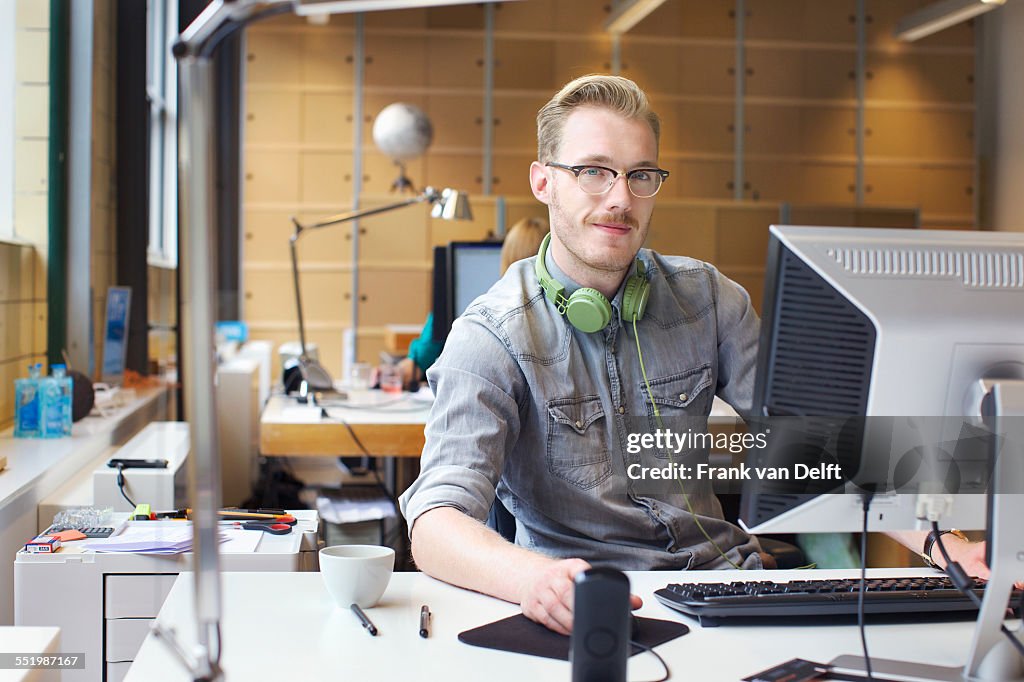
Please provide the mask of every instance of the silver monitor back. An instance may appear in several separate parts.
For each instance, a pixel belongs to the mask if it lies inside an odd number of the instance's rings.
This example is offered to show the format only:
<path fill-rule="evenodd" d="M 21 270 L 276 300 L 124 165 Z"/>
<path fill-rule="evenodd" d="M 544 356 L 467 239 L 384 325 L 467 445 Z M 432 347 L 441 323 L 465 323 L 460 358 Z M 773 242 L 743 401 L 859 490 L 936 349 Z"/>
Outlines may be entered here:
<path fill-rule="evenodd" d="M 1017 233 L 771 226 L 755 408 L 761 415 L 814 415 L 866 417 L 862 442 L 872 443 L 873 417 L 909 418 L 911 425 L 929 418 L 978 416 L 987 381 L 1003 378 L 1024 378 L 1024 234 Z M 745 487 L 740 523 L 751 532 L 793 532 L 860 531 L 860 496 L 847 494 L 790 496 L 766 493 L 755 484 Z M 921 527 L 915 515 L 916 494 L 880 494 L 872 504 L 871 530 L 912 530 Z M 967 528 L 985 528 L 985 497 L 981 494 L 957 495 L 947 524 Z"/>

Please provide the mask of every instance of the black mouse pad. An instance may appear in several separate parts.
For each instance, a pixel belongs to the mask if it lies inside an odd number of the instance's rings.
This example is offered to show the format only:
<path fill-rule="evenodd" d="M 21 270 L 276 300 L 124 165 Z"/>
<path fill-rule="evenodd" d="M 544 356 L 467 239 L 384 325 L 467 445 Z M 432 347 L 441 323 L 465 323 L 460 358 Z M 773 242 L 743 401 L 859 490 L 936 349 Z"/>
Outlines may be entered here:
<path fill-rule="evenodd" d="M 570 637 L 552 631 L 520 614 L 462 632 L 458 636 L 459 641 L 475 646 L 562 660 L 569 660 Z M 636 640 L 647 647 L 654 647 L 689 633 L 688 625 L 677 622 L 638 617 L 639 625 Z M 631 655 L 641 652 L 642 648 L 631 644 Z"/>

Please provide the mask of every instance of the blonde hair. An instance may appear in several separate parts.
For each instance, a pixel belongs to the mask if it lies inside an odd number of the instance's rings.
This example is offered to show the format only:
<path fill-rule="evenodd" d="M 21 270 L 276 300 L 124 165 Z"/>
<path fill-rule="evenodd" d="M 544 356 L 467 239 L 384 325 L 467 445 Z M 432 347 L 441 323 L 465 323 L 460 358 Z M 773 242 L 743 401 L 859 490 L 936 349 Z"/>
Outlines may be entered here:
<path fill-rule="evenodd" d="M 547 219 L 536 217 L 527 217 L 518 221 L 508 230 L 501 249 L 501 273 L 504 274 L 511 264 L 517 261 L 537 254 L 541 243 L 549 230 Z"/>
<path fill-rule="evenodd" d="M 607 108 L 627 118 L 645 120 L 651 127 L 657 144 L 660 137 L 660 119 L 650 106 L 647 96 L 634 81 L 622 77 L 598 74 L 590 74 L 576 79 L 568 83 L 539 110 L 537 116 L 538 159 L 542 164 L 554 160 L 561 142 L 562 131 L 567 118 L 577 107 L 589 105 Z"/>

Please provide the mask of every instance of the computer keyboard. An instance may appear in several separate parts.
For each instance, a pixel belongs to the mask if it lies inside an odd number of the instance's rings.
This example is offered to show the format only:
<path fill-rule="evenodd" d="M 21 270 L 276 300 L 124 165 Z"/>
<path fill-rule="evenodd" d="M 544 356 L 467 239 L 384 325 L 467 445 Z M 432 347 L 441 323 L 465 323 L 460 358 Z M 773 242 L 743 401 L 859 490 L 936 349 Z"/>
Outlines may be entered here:
<path fill-rule="evenodd" d="M 699 619 L 701 626 L 713 626 L 727 623 L 732 619 L 787 622 L 794 618 L 821 618 L 856 615 L 858 607 L 859 578 L 844 579 L 797 580 L 788 582 L 758 581 L 737 581 L 729 583 L 714 583 L 670 584 L 654 593 L 655 597 L 666 606 Z M 976 606 L 945 577 L 923 577 L 919 578 L 872 578 L 867 580 L 864 598 L 864 613 L 869 614 L 891 614 L 912 617 L 923 613 L 931 620 L 961 616 L 966 612 L 977 612 Z M 1014 589 L 1009 606 L 1016 611 L 1021 603 L 1021 590 Z M 985 581 L 974 579 L 974 593 L 983 597 Z"/>

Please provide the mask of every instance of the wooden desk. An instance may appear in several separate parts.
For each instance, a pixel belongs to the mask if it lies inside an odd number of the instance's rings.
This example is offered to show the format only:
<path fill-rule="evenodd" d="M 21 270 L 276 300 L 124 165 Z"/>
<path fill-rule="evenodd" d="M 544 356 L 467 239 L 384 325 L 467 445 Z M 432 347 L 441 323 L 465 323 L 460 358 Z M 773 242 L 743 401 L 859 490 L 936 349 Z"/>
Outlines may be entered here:
<path fill-rule="evenodd" d="M 487 680 L 491 682 L 570 679 L 570 663 L 473 647 L 457 641 L 457 633 L 519 612 L 518 606 L 436 581 L 420 573 L 395 573 L 380 604 L 366 612 L 381 632 L 377 637 L 368 636 L 350 611 L 336 607 L 317 573 L 227 573 L 223 575 L 223 668 L 227 680 Z M 739 679 L 796 657 L 825 662 L 839 655 L 861 653 L 857 626 L 828 624 L 700 627 L 696 622 L 659 604 L 651 594 L 669 582 L 729 581 L 737 578 L 734 571 L 630 572 L 631 589 L 645 601 L 638 615 L 688 623 L 692 633 L 657 647 L 671 669 L 672 679 L 711 682 Z M 971 641 L 972 621 L 922 624 L 868 624 L 867 634 L 871 655 L 945 665 L 963 665 Z M 148 635 L 126 678 L 126 682 L 189 680 L 164 643 Z M 191 578 L 178 578 L 157 618 L 163 625 L 175 628 L 185 648 L 196 641 Z M 856 576 L 858 571 L 805 570 L 801 571 L 744 571 L 743 578 L 784 580 Z M 652 680 L 661 676 L 661 666 L 649 653 L 631 657 L 627 680 Z M 422 604 L 429 605 L 433 615 L 430 639 L 418 637 L 418 615 Z M 922 569 L 869 569 L 869 576 L 922 576 Z M 284 636 L 282 644 L 267 645 L 267 627 Z"/>
<path fill-rule="evenodd" d="M 365 454 L 352 437 L 351 428 L 368 452 L 375 456 L 420 457 L 424 443 L 424 427 L 431 404 L 420 397 L 405 394 L 397 398 L 375 390 L 355 394 L 345 403 L 341 401 L 327 405 L 328 419 L 322 416 L 320 407 L 298 404 L 295 399 L 280 395 L 272 396 L 263 410 L 260 421 L 260 453 L 269 456 L 312 456 L 316 457 L 359 456 Z"/>

